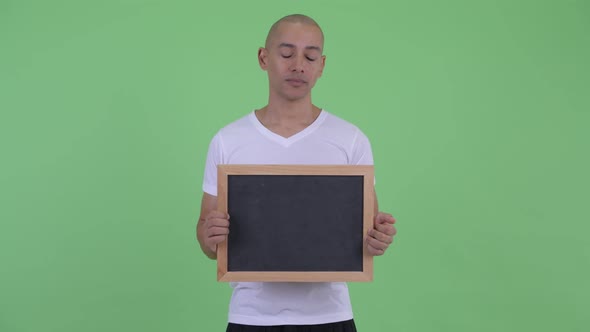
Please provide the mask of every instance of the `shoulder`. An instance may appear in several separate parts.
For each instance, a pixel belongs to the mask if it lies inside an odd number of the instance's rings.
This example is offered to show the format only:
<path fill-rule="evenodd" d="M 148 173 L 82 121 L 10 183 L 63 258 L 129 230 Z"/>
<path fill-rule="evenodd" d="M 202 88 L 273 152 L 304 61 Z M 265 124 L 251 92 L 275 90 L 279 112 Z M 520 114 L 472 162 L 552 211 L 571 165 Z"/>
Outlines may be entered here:
<path fill-rule="evenodd" d="M 221 133 L 225 133 L 232 132 L 236 130 L 239 130 L 250 129 L 253 127 L 252 120 L 253 113 L 249 111 L 249 113 L 234 121 L 221 128 L 219 131 Z"/>
<path fill-rule="evenodd" d="M 323 124 L 326 129 L 347 137 L 354 137 L 361 136 L 365 137 L 365 135 L 359 127 L 352 123 L 325 110 L 322 111 L 325 113 L 325 119 Z"/>
<path fill-rule="evenodd" d="M 217 131 L 213 139 L 230 139 L 234 137 L 242 137 L 252 132 L 253 129 L 255 129 L 254 125 L 252 122 L 253 112 L 249 112 L 248 114 L 226 125 Z"/>

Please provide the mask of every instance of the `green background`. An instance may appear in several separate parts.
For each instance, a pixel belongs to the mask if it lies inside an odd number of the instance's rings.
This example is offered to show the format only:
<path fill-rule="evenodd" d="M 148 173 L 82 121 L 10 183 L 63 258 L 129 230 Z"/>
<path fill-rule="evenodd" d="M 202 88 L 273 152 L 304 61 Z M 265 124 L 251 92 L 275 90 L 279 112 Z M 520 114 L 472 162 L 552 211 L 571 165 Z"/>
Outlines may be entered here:
<path fill-rule="evenodd" d="M 267 103 L 267 75 L 257 66 L 256 53 L 273 21 L 292 12 L 314 16 L 326 32 L 326 69 L 314 92 L 314 103 L 358 125 L 373 142 L 380 206 L 398 218 L 398 237 L 387 254 L 375 260 L 375 282 L 349 284 L 359 331 L 586 331 L 590 328 L 589 149 L 590 137 L 590 5 L 588 1 L 283 1 L 174 1 L 170 0 L 36 1 L 0 0 L 0 331 L 222 331 L 225 327 L 230 286 L 215 281 L 216 266 L 199 251 L 194 232 L 200 206 L 203 167 L 209 140 L 220 127 Z"/>

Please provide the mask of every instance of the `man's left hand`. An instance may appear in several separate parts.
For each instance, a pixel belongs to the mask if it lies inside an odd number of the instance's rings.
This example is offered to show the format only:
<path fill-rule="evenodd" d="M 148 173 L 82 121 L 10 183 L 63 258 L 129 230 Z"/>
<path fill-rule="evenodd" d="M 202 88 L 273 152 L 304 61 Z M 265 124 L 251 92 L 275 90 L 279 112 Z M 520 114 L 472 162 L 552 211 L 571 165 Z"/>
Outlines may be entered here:
<path fill-rule="evenodd" d="M 394 224 L 396 220 L 391 214 L 380 212 L 375 216 L 374 223 L 374 229 L 369 230 L 367 238 L 367 246 L 369 254 L 376 256 L 383 255 L 389 246 L 393 241 L 396 231 Z"/>

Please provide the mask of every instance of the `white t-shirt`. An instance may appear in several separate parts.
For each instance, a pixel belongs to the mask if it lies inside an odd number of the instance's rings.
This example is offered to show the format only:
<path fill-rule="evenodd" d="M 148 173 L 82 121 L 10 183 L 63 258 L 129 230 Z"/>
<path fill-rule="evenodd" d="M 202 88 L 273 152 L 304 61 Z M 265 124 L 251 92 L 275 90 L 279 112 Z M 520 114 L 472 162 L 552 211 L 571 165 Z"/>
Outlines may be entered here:
<path fill-rule="evenodd" d="M 373 157 L 369 140 L 357 127 L 323 110 L 317 118 L 310 126 L 287 139 L 272 132 L 262 125 L 253 112 L 221 129 L 213 138 L 210 144 L 206 163 L 203 190 L 207 193 L 217 197 L 217 164 L 278 164 L 373 165 Z M 353 315 L 346 283 L 336 282 L 308 283 L 246 282 L 229 283 L 233 290 L 229 311 L 229 322 L 248 325 L 306 325 L 330 323 L 352 319 Z"/>

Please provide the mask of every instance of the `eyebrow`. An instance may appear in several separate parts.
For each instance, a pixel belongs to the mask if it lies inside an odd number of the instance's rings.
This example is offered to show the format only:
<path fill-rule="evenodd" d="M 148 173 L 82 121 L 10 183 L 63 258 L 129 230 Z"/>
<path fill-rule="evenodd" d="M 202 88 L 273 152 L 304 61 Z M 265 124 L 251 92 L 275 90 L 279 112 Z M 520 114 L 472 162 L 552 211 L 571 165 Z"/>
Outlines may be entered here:
<path fill-rule="evenodd" d="M 280 45 L 279 43 L 279 48 L 284 47 L 292 48 L 296 48 L 297 47 L 293 44 L 287 43 L 281 43 Z M 321 52 L 321 48 L 318 46 L 306 46 L 305 49 L 317 50 L 317 51 Z"/>

